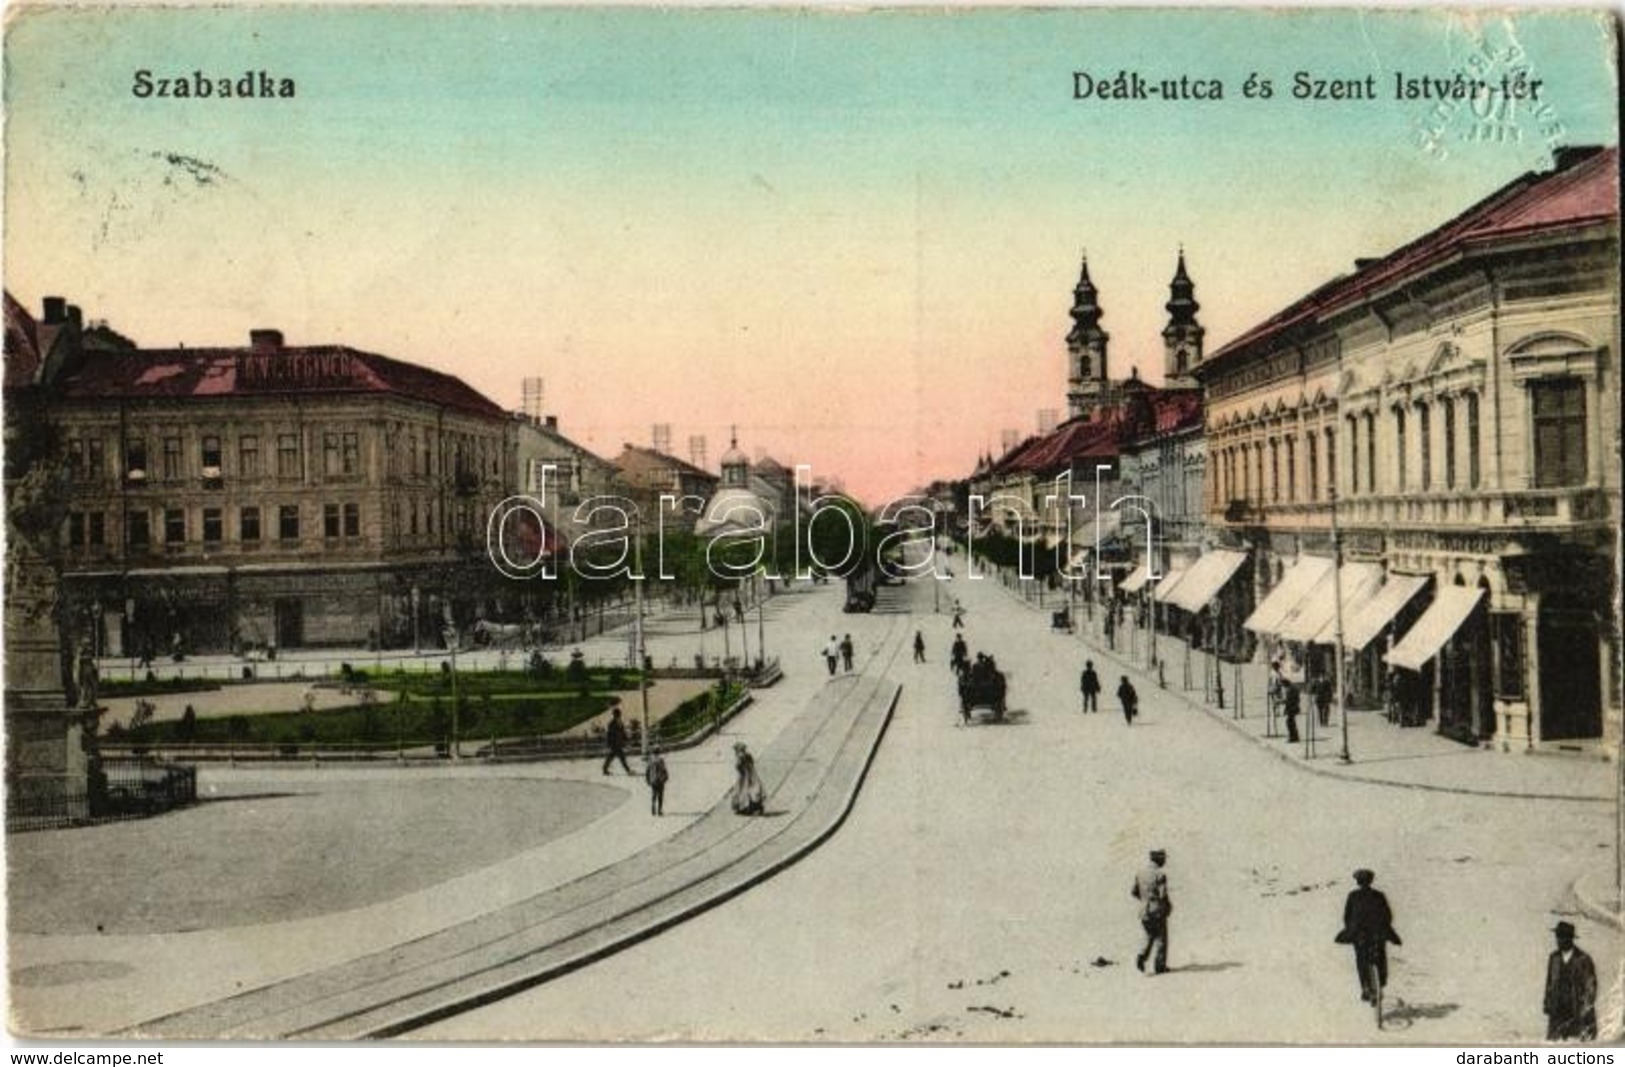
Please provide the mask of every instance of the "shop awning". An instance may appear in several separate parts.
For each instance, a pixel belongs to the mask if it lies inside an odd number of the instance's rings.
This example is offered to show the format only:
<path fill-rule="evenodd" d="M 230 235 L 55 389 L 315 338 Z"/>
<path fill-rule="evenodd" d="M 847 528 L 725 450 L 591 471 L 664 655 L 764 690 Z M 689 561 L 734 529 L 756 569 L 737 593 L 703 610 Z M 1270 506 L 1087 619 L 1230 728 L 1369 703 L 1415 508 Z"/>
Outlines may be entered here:
<path fill-rule="evenodd" d="M 1126 593 L 1137 593 L 1145 585 L 1149 578 L 1146 564 L 1142 563 L 1136 567 L 1132 574 L 1119 585 L 1118 589 Z"/>
<path fill-rule="evenodd" d="M 1413 597 L 1427 585 L 1428 578 L 1408 575 L 1390 574 L 1385 583 L 1373 596 L 1350 615 L 1344 633 L 1344 647 L 1354 652 L 1363 649 L 1383 631 Z"/>
<path fill-rule="evenodd" d="M 1331 573 L 1332 561 L 1327 557 L 1303 556 L 1286 572 L 1281 580 L 1243 624 L 1246 629 L 1265 634 L 1275 634 L 1286 617 L 1318 583 L 1324 577 Z"/>
<path fill-rule="evenodd" d="M 1173 568 L 1159 578 L 1155 583 L 1153 591 L 1153 599 L 1158 602 L 1166 602 L 1175 589 L 1186 579 L 1190 572 L 1189 568 Z"/>
<path fill-rule="evenodd" d="M 1168 603 L 1190 612 L 1198 612 L 1207 606 L 1246 562 L 1246 553 L 1228 550 L 1213 550 L 1203 555 L 1192 566 L 1177 590 L 1168 599 Z"/>
<path fill-rule="evenodd" d="M 1436 590 L 1433 603 L 1399 643 L 1384 657 L 1389 664 L 1414 671 L 1420 670 L 1450 639 L 1467 619 L 1481 599 L 1483 591 L 1475 587 L 1442 586 Z"/>
<path fill-rule="evenodd" d="M 1321 637 L 1322 633 L 1333 634 L 1339 594 L 1345 611 L 1365 600 L 1381 583 L 1382 571 L 1380 565 L 1369 563 L 1344 563 L 1336 574 L 1330 570 L 1282 621 L 1277 633 L 1284 640 L 1302 643 L 1333 643 L 1333 636 Z M 1341 578 L 1341 590 L 1336 589 L 1336 577 Z"/>

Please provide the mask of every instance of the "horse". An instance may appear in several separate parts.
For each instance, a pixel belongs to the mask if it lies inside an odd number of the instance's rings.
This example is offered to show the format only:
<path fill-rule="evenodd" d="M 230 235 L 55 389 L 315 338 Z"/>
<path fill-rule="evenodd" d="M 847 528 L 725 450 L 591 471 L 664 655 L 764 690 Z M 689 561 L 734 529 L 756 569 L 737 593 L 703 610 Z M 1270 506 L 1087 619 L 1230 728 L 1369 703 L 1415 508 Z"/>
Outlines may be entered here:
<path fill-rule="evenodd" d="M 529 624 L 522 623 L 500 624 L 481 619 L 475 622 L 473 627 L 477 638 L 484 644 L 496 647 L 519 647 L 530 643 L 531 629 Z"/>

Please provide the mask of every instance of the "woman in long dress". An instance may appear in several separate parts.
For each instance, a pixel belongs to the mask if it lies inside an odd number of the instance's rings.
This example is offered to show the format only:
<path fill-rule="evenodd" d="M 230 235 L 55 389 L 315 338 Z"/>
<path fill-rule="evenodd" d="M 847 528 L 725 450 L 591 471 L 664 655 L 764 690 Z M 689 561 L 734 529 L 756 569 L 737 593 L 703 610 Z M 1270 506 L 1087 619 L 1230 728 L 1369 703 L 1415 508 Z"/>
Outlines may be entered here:
<path fill-rule="evenodd" d="M 737 742 L 734 746 L 736 765 L 736 781 L 731 798 L 732 808 L 736 813 L 746 815 L 763 813 L 765 806 L 765 789 L 756 771 L 753 757 L 743 742 Z"/>

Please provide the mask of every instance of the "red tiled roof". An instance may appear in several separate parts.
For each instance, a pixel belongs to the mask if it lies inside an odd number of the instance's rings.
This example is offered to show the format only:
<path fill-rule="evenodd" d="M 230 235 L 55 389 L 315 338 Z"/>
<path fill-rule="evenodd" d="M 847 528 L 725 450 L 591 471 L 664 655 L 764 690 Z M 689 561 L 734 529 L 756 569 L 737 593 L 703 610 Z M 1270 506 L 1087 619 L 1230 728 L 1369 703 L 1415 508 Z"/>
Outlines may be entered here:
<path fill-rule="evenodd" d="M 1069 420 L 1047 435 L 1029 439 L 995 464 L 994 473 L 1042 473 L 1070 467 L 1079 461 L 1093 458 L 1108 459 L 1118 456 L 1122 421 L 1116 412 L 1099 421 Z"/>
<path fill-rule="evenodd" d="M 67 380 L 64 396 L 70 399 L 215 397 L 365 393 L 392 394 L 481 416 L 507 418 L 504 410 L 456 377 L 410 363 L 342 346 L 301 346 L 260 354 L 249 348 L 147 349 L 92 354 L 80 371 Z"/>
<path fill-rule="evenodd" d="M 38 374 L 43 357 L 40 350 L 37 324 L 25 308 L 7 291 L 4 296 L 5 337 L 4 342 L 4 389 L 24 388 L 33 384 Z"/>
<path fill-rule="evenodd" d="M 1203 407 L 1201 393 L 1195 390 L 1177 390 L 1173 391 L 1159 391 L 1151 396 L 1154 420 L 1154 433 L 1166 434 L 1201 426 L 1203 421 Z"/>
<path fill-rule="evenodd" d="M 1618 147 L 1574 151 L 1577 161 L 1560 170 L 1543 174 L 1526 173 L 1440 226 L 1350 275 L 1333 279 L 1222 347 L 1203 364 L 1205 368 L 1277 335 L 1295 325 L 1338 310 L 1408 276 L 1414 276 L 1477 245 L 1550 231 L 1568 229 L 1616 220 L 1619 212 Z"/>

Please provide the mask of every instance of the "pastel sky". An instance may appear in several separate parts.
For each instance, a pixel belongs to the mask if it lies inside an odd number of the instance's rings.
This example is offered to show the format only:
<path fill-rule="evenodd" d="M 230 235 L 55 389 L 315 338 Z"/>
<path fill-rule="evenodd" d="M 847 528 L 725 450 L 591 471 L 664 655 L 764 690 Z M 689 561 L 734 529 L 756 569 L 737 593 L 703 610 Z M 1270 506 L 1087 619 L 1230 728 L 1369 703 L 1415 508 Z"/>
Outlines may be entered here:
<path fill-rule="evenodd" d="M 11 10 L 6 35 L 5 286 L 31 309 L 58 293 L 145 345 L 245 344 L 250 327 L 281 327 L 290 343 L 343 343 L 451 370 L 504 406 L 519 407 L 522 377 L 539 374 L 564 431 L 606 456 L 670 422 L 676 452 L 704 433 L 713 466 L 734 423 L 743 448 L 811 464 L 874 503 L 935 477 L 963 475 L 1006 428 L 1032 432 L 1038 409 L 1064 407 L 1067 314 L 1083 248 L 1102 296 L 1114 375 L 1159 380 L 1167 285 L 1182 243 L 1212 350 L 1307 290 L 1443 221 L 1519 173 L 1549 166 L 1549 145 L 1617 142 L 1616 78 L 1610 15 L 1596 12 L 1017 10 L 869 12 L 358 8 Z M 1544 112 L 1514 111 L 1518 141 L 1478 142 L 1470 107 L 1448 108 L 1434 152 L 1422 146 L 1433 105 L 1393 99 L 1393 76 L 1469 72 L 1478 54 L 1495 77 L 1518 68 L 1543 81 Z M 266 70 L 297 84 L 294 101 L 137 99 L 130 90 L 137 69 L 162 77 Z M 1073 71 L 1221 78 L 1221 102 L 1073 100 Z M 1294 71 L 1377 81 L 1377 101 L 1307 102 L 1289 95 Z M 1275 83 L 1272 100 L 1244 99 L 1241 86 L 1252 71 Z"/>

